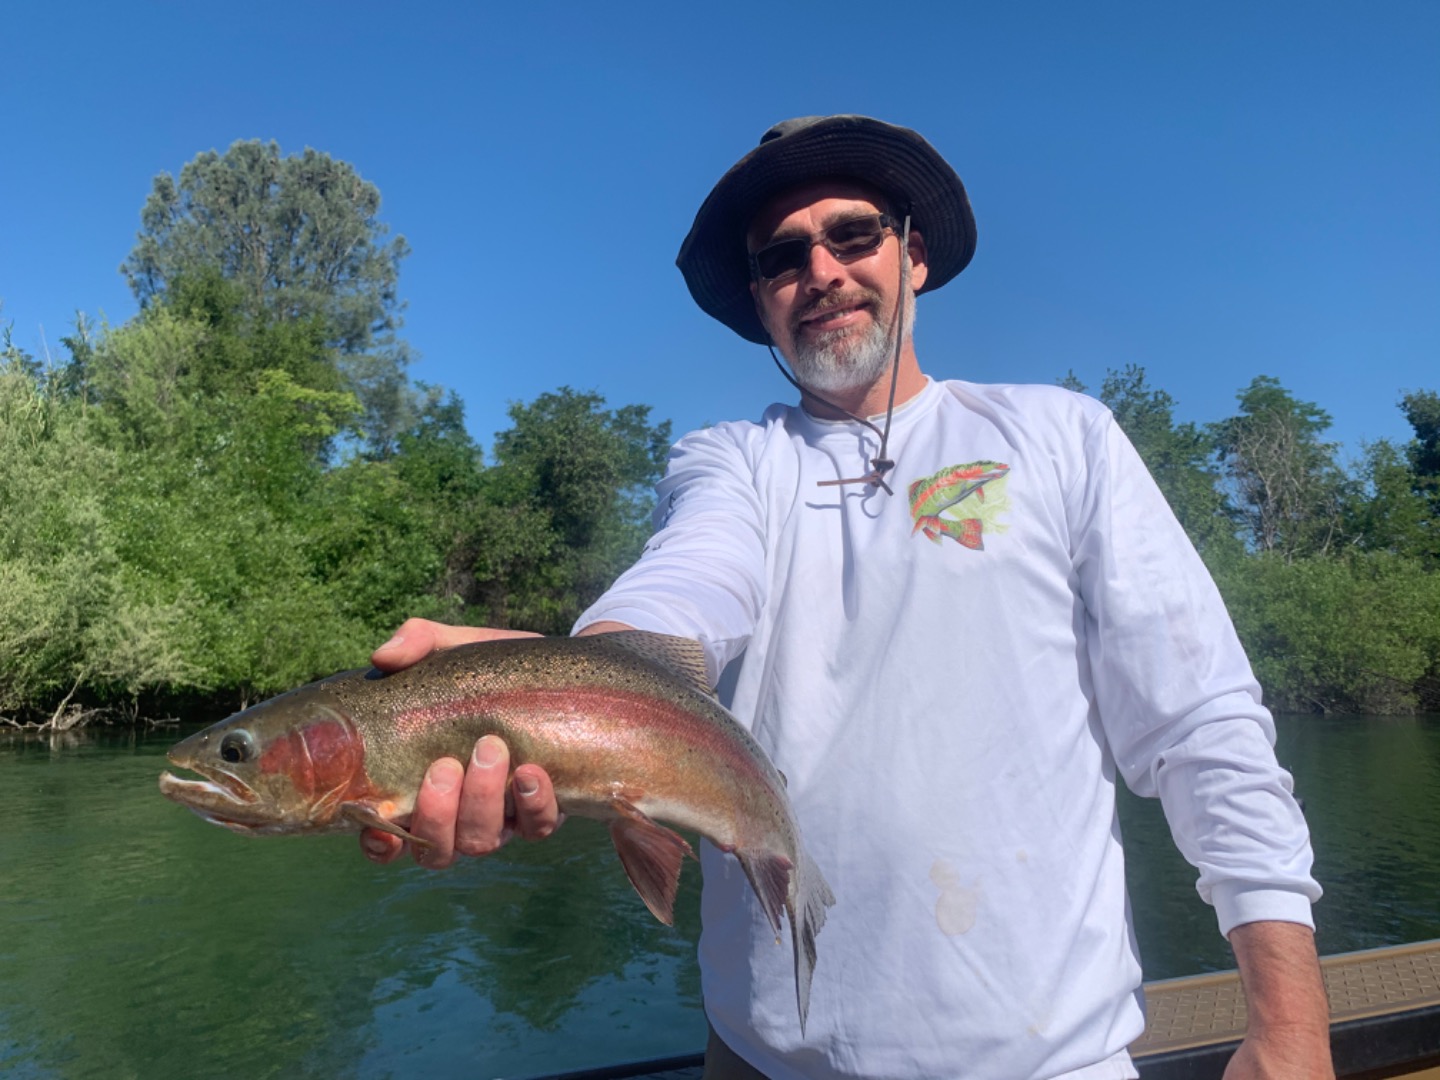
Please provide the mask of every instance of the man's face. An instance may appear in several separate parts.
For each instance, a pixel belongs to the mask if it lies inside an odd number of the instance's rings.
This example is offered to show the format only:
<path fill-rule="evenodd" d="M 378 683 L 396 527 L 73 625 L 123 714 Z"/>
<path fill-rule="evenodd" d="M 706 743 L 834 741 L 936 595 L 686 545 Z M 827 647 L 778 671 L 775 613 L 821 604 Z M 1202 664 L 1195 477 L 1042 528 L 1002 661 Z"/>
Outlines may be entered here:
<path fill-rule="evenodd" d="M 913 314 L 913 291 L 923 284 L 926 272 L 923 239 L 913 229 L 910 238 L 911 276 L 903 327 L 894 318 L 899 307 L 900 240 L 888 234 L 875 252 L 841 261 L 819 242 L 810 248 L 808 260 L 798 274 L 778 281 L 752 281 L 752 292 L 762 321 L 801 384 L 818 392 L 838 392 L 871 385 L 885 373 L 894 357 L 896 332 L 907 338 Z M 794 237 L 813 238 L 836 224 L 886 210 L 878 194 L 856 182 L 828 181 L 797 188 L 771 201 L 757 214 L 747 234 L 748 249 L 753 253 L 777 241 Z"/>

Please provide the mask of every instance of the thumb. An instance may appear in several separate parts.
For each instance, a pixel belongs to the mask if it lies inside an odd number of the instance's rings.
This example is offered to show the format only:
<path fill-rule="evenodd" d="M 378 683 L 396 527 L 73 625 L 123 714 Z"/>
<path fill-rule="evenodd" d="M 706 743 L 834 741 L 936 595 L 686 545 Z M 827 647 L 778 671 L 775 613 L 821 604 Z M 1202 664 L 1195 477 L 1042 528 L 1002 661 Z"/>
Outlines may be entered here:
<path fill-rule="evenodd" d="M 375 667 L 383 671 L 396 671 L 410 666 L 427 656 L 436 649 L 436 626 L 427 620 L 411 619 L 403 623 L 393 636 L 372 653 L 371 660 Z"/>

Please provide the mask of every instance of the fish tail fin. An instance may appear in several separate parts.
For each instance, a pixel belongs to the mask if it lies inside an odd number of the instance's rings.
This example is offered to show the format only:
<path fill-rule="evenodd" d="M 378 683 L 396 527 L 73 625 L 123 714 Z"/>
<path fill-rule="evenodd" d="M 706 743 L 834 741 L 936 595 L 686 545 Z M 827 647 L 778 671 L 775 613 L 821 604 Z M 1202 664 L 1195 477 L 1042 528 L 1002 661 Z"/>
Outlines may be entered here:
<path fill-rule="evenodd" d="M 808 1014 L 810 991 L 813 971 L 817 958 L 816 937 L 826 922 L 826 910 L 835 903 L 834 895 L 818 867 L 804 850 L 799 853 L 800 865 L 795 884 L 794 899 L 787 898 L 786 906 L 791 925 L 796 977 L 797 998 L 802 1038 L 804 1034 Z"/>
<path fill-rule="evenodd" d="M 619 816 L 610 822 L 609 830 L 619 858 L 630 882 L 654 916 L 666 925 L 673 925 L 673 910 L 683 858 L 695 856 L 689 844 L 678 834 L 656 823 L 628 801 L 619 798 L 612 803 Z"/>
<path fill-rule="evenodd" d="M 799 866 L 783 855 L 761 852 L 735 852 L 776 934 L 777 944 L 780 939 L 780 912 L 783 907 L 790 923 L 795 967 L 798 1008 L 802 1037 L 806 1026 L 812 977 L 817 955 L 815 940 L 826 920 L 826 909 L 835 903 L 834 896 L 818 867 L 802 848 L 798 854 Z"/>

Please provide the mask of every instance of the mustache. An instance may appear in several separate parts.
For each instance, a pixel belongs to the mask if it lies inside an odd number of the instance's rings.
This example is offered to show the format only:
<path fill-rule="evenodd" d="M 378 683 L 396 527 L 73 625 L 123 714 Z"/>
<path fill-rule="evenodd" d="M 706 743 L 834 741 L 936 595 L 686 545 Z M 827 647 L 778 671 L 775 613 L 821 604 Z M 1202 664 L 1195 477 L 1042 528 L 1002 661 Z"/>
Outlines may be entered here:
<path fill-rule="evenodd" d="M 877 312 L 883 299 L 878 291 L 867 289 L 856 289 L 848 292 L 832 292 L 819 297 L 795 313 L 792 319 L 791 329 L 793 334 L 798 334 L 801 326 L 806 320 L 823 315 L 833 310 L 856 306 L 866 306 Z"/>

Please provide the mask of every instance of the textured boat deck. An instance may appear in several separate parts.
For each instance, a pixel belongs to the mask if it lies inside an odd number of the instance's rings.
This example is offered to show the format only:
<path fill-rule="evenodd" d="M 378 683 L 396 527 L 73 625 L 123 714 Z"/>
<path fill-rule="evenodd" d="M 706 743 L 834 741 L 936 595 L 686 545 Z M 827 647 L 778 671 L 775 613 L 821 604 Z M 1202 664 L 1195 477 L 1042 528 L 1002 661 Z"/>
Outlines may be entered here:
<path fill-rule="evenodd" d="M 1419 1080 L 1440 1080 L 1440 940 L 1325 957 L 1320 961 L 1331 1009 L 1332 1043 L 1338 1077 L 1364 1080 L 1403 1077 Z M 1147 1025 L 1144 1033 L 1130 1048 L 1145 1080 L 1196 1080 L 1219 1076 L 1234 1044 L 1244 1036 L 1245 1000 L 1237 971 L 1231 971 L 1146 983 Z M 699 1054 L 680 1058 L 562 1074 L 545 1080 L 699 1080 L 702 1074 Z"/>
<path fill-rule="evenodd" d="M 1403 946 L 1323 957 L 1321 964 L 1330 1005 L 1332 1026 L 1398 1011 L 1440 1006 L 1440 940 Z M 1245 1000 L 1237 972 L 1232 971 L 1146 983 L 1147 1031 L 1131 1047 L 1133 1056 L 1140 1056 L 1241 1039 L 1245 1029 Z"/>

